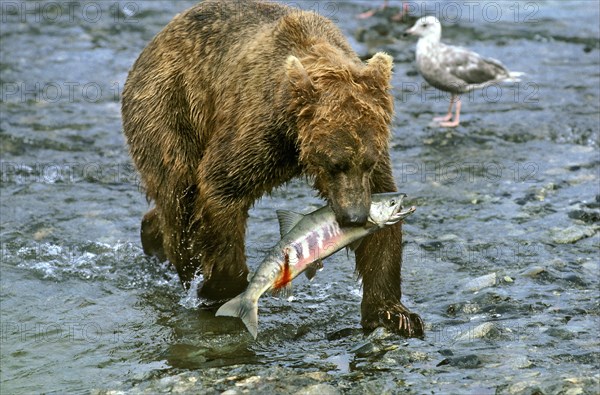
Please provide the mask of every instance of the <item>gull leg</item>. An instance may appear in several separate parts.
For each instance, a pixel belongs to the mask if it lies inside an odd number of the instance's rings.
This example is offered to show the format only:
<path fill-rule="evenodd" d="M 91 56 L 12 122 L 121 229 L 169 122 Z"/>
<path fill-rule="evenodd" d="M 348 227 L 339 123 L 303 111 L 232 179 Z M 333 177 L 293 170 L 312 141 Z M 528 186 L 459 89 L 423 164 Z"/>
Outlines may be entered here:
<path fill-rule="evenodd" d="M 459 96 L 457 96 L 456 105 L 456 113 L 453 121 L 447 122 L 442 122 L 438 125 L 441 127 L 456 127 L 460 124 L 460 120 L 461 101 Z"/>
<path fill-rule="evenodd" d="M 384 3 L 382 7 L 378 8 L 374 8 L 366 11 L 357 15 L 358 20 L 359 19 L 366 19 L 371 17 L 377 13 L 377 12 L 386 8 L 387 8 L 389 0 L 384 0 Z"/>
<path fill-rule="evenodd" d="M 452 94 L 449 105 L 447 114 L 445 116 L 441 117 L 435 117 L 432 121 L 439 122 L 446 122 L 451 120 L 452 118 L 452 110 L 457 97 L 457 95 L 453 94 Z"/>
<path fill-rule="evenodd" d="M 391 20 L 395 22 L 400 22 L 406 16 L 408 16 L 409 10 L 409 4 L 407 3 L 402 3 L 402 9 L 395 15 L 391 17 Z"/>

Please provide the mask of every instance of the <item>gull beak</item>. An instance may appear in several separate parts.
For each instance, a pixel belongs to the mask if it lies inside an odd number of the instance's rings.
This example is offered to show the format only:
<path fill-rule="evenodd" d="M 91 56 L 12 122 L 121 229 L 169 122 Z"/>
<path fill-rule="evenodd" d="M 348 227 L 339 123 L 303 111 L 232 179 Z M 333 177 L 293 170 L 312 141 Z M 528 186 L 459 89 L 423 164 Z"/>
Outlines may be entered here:
<path fill-rule="evenodd" d="M 414 26 L 404 31 L 404 33 L 402 35 L 403 38 L 410 36 L 408 35 L 413 35 L 414 33 L 414 28 L 415 28 Z"/>

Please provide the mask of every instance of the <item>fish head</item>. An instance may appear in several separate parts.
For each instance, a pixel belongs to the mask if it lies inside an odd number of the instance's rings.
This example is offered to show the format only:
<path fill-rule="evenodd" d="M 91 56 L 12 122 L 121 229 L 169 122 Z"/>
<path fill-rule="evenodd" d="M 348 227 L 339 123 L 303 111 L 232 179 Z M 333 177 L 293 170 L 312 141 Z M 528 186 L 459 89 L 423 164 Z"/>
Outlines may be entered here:
<path fill-rule="evenodd" d="M 411 214 L 416 210 L 415 205 L 405 209 L 402 204 L 403 200 L 407 194 L 396 192 L 389 193 L 373 194 L 369 214 L 369 222 L 381 227 L 394 224 Z"/>
<path fill-rule="evenodd" d="M 413 26 L 405 31 L 404 35 L 413 35 L 424 38 L 433 38 L 439 41 L 441 37 L 441 24 L 439 20 L 434 16 L 425 16 L 420 18 L 419 18 Z"/>

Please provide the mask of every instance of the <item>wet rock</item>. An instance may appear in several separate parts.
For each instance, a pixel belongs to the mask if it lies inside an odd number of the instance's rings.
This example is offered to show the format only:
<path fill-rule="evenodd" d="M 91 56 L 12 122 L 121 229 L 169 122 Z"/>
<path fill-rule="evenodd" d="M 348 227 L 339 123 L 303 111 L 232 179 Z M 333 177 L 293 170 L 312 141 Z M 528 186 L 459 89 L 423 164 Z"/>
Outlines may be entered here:
<path fill-rule="evenodd" d="M 298 395 L 338 395 L 342 393 L 339 390 L 333 386 L 329 384 L 323 383 L 314 384 L 301 389 L 293 394 Z"/>
<path fill-rule="evenodd" d="M 385 345 L 381 345 L 380 342 L 369 340 L 360 343 L 350 349 L 350 352 L 355 354 L 356 357 L 362 358 L 376 356 L 380 355 L 388 351 L 398 348 L 398 345 L 394 344 Z"/>
<path fill-rule="evenodd" d="M 419 351 L 411 350 L 404 348 L 398 348 L 385 354 L 386 358 L 394 362 L 392 364 L 398 364 L 404 366 L 410 365 L 415 362 L 419 362 L 426 361 L 430 359 L 429 355 L 423 352 Z"/>
<path fill-rule="evenodd" d="M 598 228 L 597 226 L 587 226 L 575 225 L 564 229 L 554 228 L 550 230 L 550 236 L 553 242 L 557 244 L 569 244 L 574 243 L 581 239 L 593 236 Z"/>
<path fill-rule="evenodd" d="M 446 358 L 439 362 L 436 366 L 441 366 L 448 365 L 464 369 L 474 369 L 480 367 L 482 364 L 482 362 L 478 356 L 474 354 L 466 355 Z"/>
<path fill-rule="evenodd" d="M 310 327 L 307 325 L 300 325 L 296 330 L 293 337 L 294 340 L 297 340 L 301 338 L 310 332 Z"/>
<path fill-rule="evenodd" d="M 569 218 L 570 218 L 582 221 L 589 224 L 594 223 L 600 222 L 600 212 L 594 211 L 578 210 L 574 210 L 568 213 Z"/>
<path fill-rule="evenodd" d="M 369 334 L 366 339 L 370 341 L 377 340 L 381 340 L 387 338 L 391 335 L 390 332 L 383 327 L 378 327 Z"/>
<path fill-rule="evenodd" d="M 305 377 L 307 377 L 314 380 L 318 382 L 323 382 L 327 381 L 331 379 L 330 375 L 324 372 L 309 372 L 302 375 Z"/>
<path fill-rule="evenodd" d="M 355 328 L 344 328 L 342 329 L 328 333 L 326 336 L 327 340 L 331 341 L 336 340 L 355 335 L 361 332 L 362 332 L 362 330 Z"/>
<path fill-rule="evenodd" d="M 456 336 L 455 340 L 459 342 L 464 342 L 471 341 L 475 339 L 484 339 L 482 338 L 490 339 L 497 338 L 501 335 L 501 331 L 495 323 L 491 322 L 487 322 L 473 328 L 463 331 Z"/>
<path fill-rule="evenodd" d="M 380 23 L 373 25 L 370 29 L 375 32 L 380 36 L 388 36 L 390 33 L 390 25 L 381 23 Z"/>
<path fill-rule="evenodd" d="M 479 305 L 475 303 L 467 302 L 462 306 L 461 311 L 466 314 L 475 314 L 479 312 L 480 311 L 480 307 Z"/>
<path fill-rule="evenodd" d="M 548 335 L 562 340 L 570 340 L 574 338 L 575 336 L 573 333 L 567 330 L 560 328 L 551 328 L 546 331 L 547 336 Z"/>
<path fill-rule="evenodd" d="M 33 238 L 36 241 L 40 241 L 46 238 L 52 234 L 54 230 L 54 228 L 50 227 L 45 227 L 40 229 L 39 229 L 34 233 Z"/>
<path fill-rule="evenodd" d="M 545 395 L 545 391 L 544 393 L 537 384 L 526 382 L 520 382 L 522 383 L 517 383 L 509 387 L 507 392 L 510 394 L 523 395 Z"/>
<path fill-rule="evenodd" d="M 516 204 L 520 205 L 524 205 L 528 202 L 535 201 L 536 199 L 535 193 L 529 193 L 524 196 L 519 198 L 517 198 L 514 200 Z"/>
<path fill-rule="evenodd" d="M 440 241 L 430 241 L 423 243 L 419 244 L 420 247 L 426 251 L 438 251 L 442 249 L 444 244 Z"/>
<path fill-rule="evenodd" d="M 516 369 L 524 369 L 529 368 L 534 365 L 533 364 L 525 355 L 519 355 L 510 359 L 508 364 L 511 368 Z"/>
<path fill-rule="evenodd" d="M 533 266 L 521 272 L 520 275 L 524 277 L 528 277 L 533 278 L 537 276 L 542 273 L 546 272 L 546 268 L 539 266 Z"/>
<path fill-rule="evenodd" d="M 465 283 L 462 289 L 467 292 L 475 292 L 485 288 L 490 287 L 495 285 L 497 281 L 497 275 L 495 272 L 483 276 L 472 279 Z"/>
<path fill-rule="evenodd" d="M 399 393 L 401 391 L 408 393 L 410 393 L 402 381 L 384 377 L 381 378 L 368 380 L 361 380 L 353 384 L 345 393 L 349 395 L 390 395 Z"/>
<path fill-rule="evenodd" d="M 147 379 L 136 385 L 128 391 L 101 391 L 98 393 L 109 394 L 143 394 L 166 393 L 198 393 L 217 394 L 218 392 L 214 390 L 209 390 L 203 386 L 199 375 L 195 372 L 186 372 L 176 375 L 163 377 L 157 380 Z"/>
<path fill-rule="evenodd" d="M 571 285 L 583 288 L 588 287 L 588 283 L 582 278 L 576 274 L 572 273 L 571 274 L 567 274 L 561 278 L 567 282 Z"/>
<path fill-rule="evenodd" d="M 590 394 L 598 394 L 598 391 L 600 384 L 599 376 L 596 374 L 595 376 L 583 377 L 571 377 L 563 379 L 560 383 L 548 386 L 549 393 L 558 393 L 567 395 Z"/>
<path fill-rule="evenodd" d="M 354 354 L 358 357 L 365 357 L 372 356 L 378 354 L 382 352 L 381 348 L 377 345 L 370 341 L 366 341 L 358 344 L 350 349 L 349 351 Z"/>
<path fill-rule="evenodd" d="M 593 209 L 596 208 L 600 208 L 600 195 L 596 195 L 595 200 L 595 201 L 587 203 L 584 204 L 585 207 Z"/>

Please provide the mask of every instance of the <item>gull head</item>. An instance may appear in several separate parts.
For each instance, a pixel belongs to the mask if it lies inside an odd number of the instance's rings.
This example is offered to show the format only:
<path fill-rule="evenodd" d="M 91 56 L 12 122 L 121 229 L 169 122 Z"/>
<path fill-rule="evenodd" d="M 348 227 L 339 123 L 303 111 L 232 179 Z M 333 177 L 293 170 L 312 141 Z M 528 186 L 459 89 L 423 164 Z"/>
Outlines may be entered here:
<path fill-rule="evenodd" d="M 405 35 L 414 35 L 426 39 L 430 39 L 438 42 L 441 38 L 441 30 L 442 30 L 440 21 L 434 16 L 425 16 L 418 19 L 414 25 L 409 29 L 405 31 Z"/>

